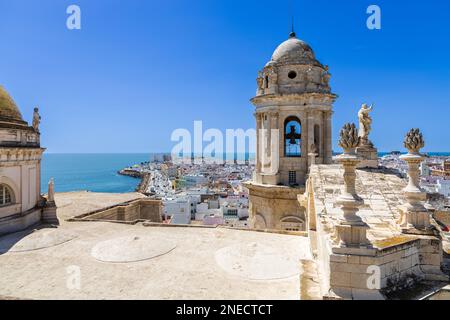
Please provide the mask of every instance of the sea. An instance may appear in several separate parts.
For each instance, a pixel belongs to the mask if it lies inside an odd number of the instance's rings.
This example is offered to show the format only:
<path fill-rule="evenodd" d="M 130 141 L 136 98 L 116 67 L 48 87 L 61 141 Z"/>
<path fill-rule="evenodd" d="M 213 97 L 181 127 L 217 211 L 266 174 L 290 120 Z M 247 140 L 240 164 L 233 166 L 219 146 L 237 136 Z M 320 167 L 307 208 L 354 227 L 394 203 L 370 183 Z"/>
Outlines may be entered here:
<path fill-rule="evenodd" d="M 142 153 L 130 154 L 65 154 L 45 153 L 42 162 L 42 170 L 41 189 L 43 193 L 47 192 L 49 178 L 54 178 L 56 192 L 62 192 L 79 191 L 84 190 L 93 192 L 118 193 L 133 192 L 141 180 L 126 176 L 119 175 L 118 171 L 126 167 L 145 162 L 151 161 L 161 154 L 146 154 Z M 450 157 L 450 153 L 440 152 L 431 152 L 427 155 L 434 156 Z M 390 153 L 387 152 L 380 152 L 380 157 Z M 254 158 L 251 154 L 250 159 Z"/>
<path fill-rule="evenodd" d="M 87 190 L 93 192 L 115 193 L 134 192 L 140 181 L 139 179 L 120 175 L 117 172 L 123 168 L 144 162 L 150 161 L 150 154 L 44 154 L 41 166 L 41 191 L 46 194 L 48 187 L 48 182 L 50 178 L 54 178 L 55 188 L 55 192 L 63 192 Z"/>

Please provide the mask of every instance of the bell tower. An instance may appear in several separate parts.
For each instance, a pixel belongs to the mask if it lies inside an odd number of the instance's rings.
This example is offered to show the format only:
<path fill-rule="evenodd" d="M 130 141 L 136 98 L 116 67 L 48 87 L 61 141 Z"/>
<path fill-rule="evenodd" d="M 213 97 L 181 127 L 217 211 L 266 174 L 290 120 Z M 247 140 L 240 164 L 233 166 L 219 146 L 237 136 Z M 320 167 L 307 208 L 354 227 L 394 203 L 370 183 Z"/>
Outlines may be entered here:
<path fill-rule="evenodd" d="M 300 208 L 297 199 L 298 194 L 304 193 L 304 187 L 309 167 L 312 163 L 319 164 L 330 164 L 332 160 L 332 105 L 337 96 L 331 92 L 329 82 L 331 76 L 327 67 L 316 60 L 314 52 L 308 44 L 297 38 L 295 33 L 291 32 L 288 39 L 278 46 L 271 59 L 258 74 L 256 96 L 250 100 L 255 107 L 256 129 L 257 129 L 256 166 L 253 182 L 246 184 L 250 191 L 250 223 L 256 228 L 291 229 L 301 229 L 301 220 L 304 224 L 304 209 Z"/>

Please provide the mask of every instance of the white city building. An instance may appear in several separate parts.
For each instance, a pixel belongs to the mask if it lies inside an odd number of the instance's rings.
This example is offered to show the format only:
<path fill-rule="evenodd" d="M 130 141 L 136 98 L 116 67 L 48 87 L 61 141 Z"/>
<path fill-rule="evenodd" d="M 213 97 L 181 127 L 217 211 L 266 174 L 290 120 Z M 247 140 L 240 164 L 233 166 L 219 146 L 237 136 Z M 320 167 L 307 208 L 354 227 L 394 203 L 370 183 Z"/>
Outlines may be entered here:
<path fill-rule="evenodd" d="M 436 192 L 437 192 L 447 197 L 450 197 L 450 180 L 437 180 L 436 185 Z"/>
<path fill-rule="evenodd" d="M 189 197 L 186 197 L 177 199 L 164 202 L 164 208 L 163 210 L 165 218 L 171 218 L 171 224 L 190 224 L 191 218 L 191 211 L 192 203 Z"/>

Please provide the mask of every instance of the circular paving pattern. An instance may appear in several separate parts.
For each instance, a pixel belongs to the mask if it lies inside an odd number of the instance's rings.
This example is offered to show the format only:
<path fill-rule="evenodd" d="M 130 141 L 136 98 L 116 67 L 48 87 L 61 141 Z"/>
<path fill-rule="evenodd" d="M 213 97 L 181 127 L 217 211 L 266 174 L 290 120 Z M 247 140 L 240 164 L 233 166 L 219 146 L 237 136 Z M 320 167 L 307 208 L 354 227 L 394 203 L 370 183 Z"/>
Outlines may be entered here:
<path fill-rule="evenodd" d="M 91 251 L 91 255 L 96 259 L 103 262 L 121 263 L 142 261 L 158 257 L 168 253 L 175 249 L 176 244 L 168 240 L 166 240 L 161 237 L 139 236 L 126 236 L 101 242 L 94 246 Z"/>
<path fill-rule="evenodd" d="M 74 234 L 63 230 L 53 229 L 41 229 L 37 230 L 17 232 L 0 238 L 0 254 L 8 252 L 24 252 L 37 250 L 57 246 L 78 237 Z"/>
<path fill-rule="evenodd" d="M 226 247 L 218 250 L 215 254 L 215 258 L 217 263 L 223 270 L 231 275 L 251 280 L 275 280 L 288 278 L 299 275 L 299 260 L 288 257 L 291 256 L 281 248 L 275 248 L 253 242 L 251 243 L 242 244 Z"/>

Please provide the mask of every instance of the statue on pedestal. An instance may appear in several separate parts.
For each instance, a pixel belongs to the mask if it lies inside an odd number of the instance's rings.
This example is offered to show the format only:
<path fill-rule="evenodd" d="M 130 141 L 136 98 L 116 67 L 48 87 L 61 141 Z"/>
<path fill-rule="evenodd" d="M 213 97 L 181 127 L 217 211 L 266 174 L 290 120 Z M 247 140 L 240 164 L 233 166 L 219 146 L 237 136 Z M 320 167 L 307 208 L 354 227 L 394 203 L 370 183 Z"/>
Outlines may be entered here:
<path fill-rule="evenodd" d="M 329 67 L 327 65 L 324 67 L 324 71 L 322 73 L 322 84 L 327 87 L 329 86 L 329 82 L 331 77 L 331 74 L 329 72 Z"/>
<path fill-rule="evenodd" d="M 378 152 L 371 141 L 369 139 L 369 135 L 372 129 L 372 119 L 370 113 L 373 109 L 373 105 L 369 106 L 367 104 L 363 104 L 360 109 L 358 113 L 359 125 L 359 133 L 360 141 L 359 145 L 356 150 L 357 155 L 363 160 L 358 164 L 358 168 L 378 168 Z"/>
<path fill-rule="evenodd" d="M 50 202 L 54 202 L 54 180 L 55 179 L 51 178 L 48 184 L 48 197 L 47 201 Z"/>
<path fill-rule="evenodd" d="M 264 77 L 261 71 L 258 72 L 257 83 L 257 94 L 262 94 L 262 93 L 264 89 Z"/>
<path fill-rule="evenodd" d="M 367 104 L 363 104 L 361 108 L 358 113 L 359 125 L 359 135 L 361 138 L 361 146 L 368 146 L 373 147 L 373 143 L 368 138 L 371 131 L 372 125 L 372 119 L 369 113 L 373 110 L 373 105 L 369 107 Z"/>
<path fill-rule="evenodd" d="M 42 217 L 42 221 L 47 224 L 55 225 L 59 225 L 59 221 L 57 215 L 57 206 L 55 202 L 54 180 L 51 178 L 48 184 L 48 189 L 47 200 L 43 209 Z"/>
<path fill-rule="evenodd" d="M 39 110 L 36 106 L 34 109 L 33 117 L 32 126 L 36 132 L 39 132 L 39 127 L 41 118 L 39 114 Z"/>

